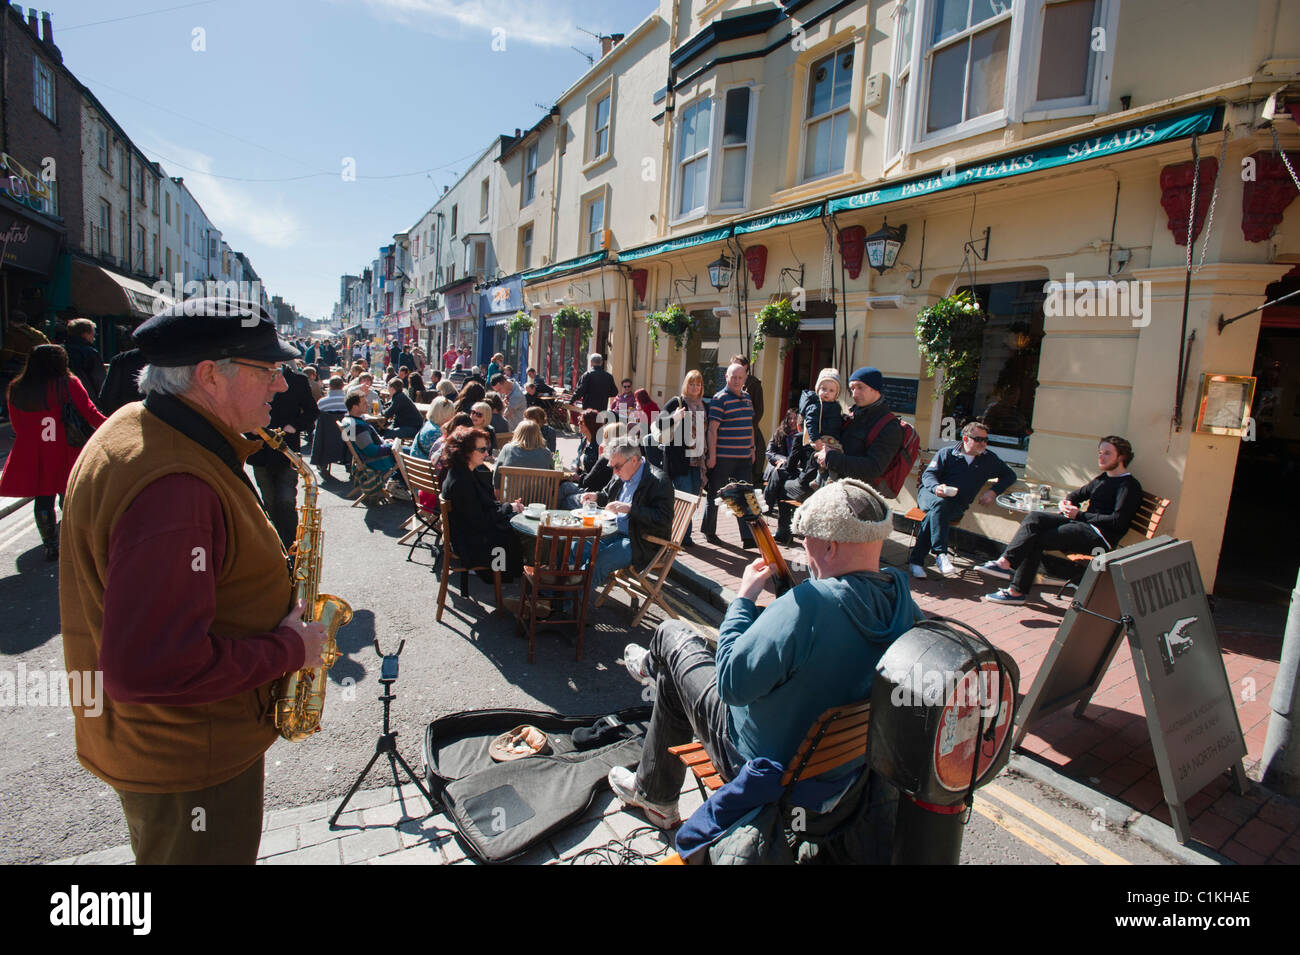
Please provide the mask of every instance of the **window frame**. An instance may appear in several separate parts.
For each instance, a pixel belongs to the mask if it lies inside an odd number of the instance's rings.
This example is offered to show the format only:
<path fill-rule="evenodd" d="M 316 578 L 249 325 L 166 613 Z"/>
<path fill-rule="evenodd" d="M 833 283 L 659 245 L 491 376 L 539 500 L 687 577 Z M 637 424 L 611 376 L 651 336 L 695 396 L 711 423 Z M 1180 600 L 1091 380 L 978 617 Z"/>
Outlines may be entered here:
<path fill-rule="evenodd" d="M 518 261 L 516 271 L 524 271 L 532 268 L 532 251 L 536 235 L 534 222 L 530 221 L 519 227 L 517 250 Z M 527 254 L 523 251 L 527 248 Z M 525 235 L 528 240 L 525 242 Z"/>
<path fill-rule="evenodd" d="M 714 123 L 712 132 L 714 137 L 710 160 L 716 155 L 719 160 L 716 164 L 716 174 L 711 173 L 710 206 L 711 210 L 731 212 L 748 209 L 750 205 L 758 109 L 758 100 L 761 84 L 745 82 L 728 85 L 719 91 L 716 98 L 721 107 L 721 123 Z M 744 188 L 741 202 L 723 202 L 721 194 L 724 165 L 723 158 L 726 150 L 740 148 L 734 145 L 729 147 L 722 142 L 725 129 L 727 97 L 731 91 L 740 88 L 748 88 L 749 98 L 745 145 L 746 153 Z"/>
<path fill-rule="evenodd" d="M 921 77 L 922 81 L 916 88 L 925 94 L 915 93 L 916 109 L 914 115 L 915 145 L 917 149 L 925 149 L 956 141 L 1009 125 L 1018 97 L 1019 69 L 1026 15 L 1025 0 L 1003 0 L 1007 9 L 974 25 L 970 25 L 933 45 L 928 39 L 933 27 L 937 4 L 932 0 L 924 3 L 924 15 L 918 18 L 913 31 L 914 51 L 912 75 Z M 957 124 L 927 133 L 928 113 L 935 49 L 946 50 L 962 43 L 967 43 L 966 80 L 968 86 L 970 65 L 969 46 L 971 39 L 1005 22 L 1010 24 L 1001 108 L 979 116 L 961 120 Z M 963 97 L 963 116 L 967 103 Z"/>
<path fill-rule="evenodd" d="M 98 229 L 98 244 L 94 251 L 96 255 L 111 257 L 112 253 L 112 205 L 108 200 L 100 198 L 100 223 Z"/>
<path fill-rule="evenodd" d="M 1104 112 L 1108 102 L 1115 57 L 1115 38 L 1117 34 L 1120 0 L 1095 0 L 1093 29 L 1103 28 L 1106 45 L 1105 51 L 1091 51 L 1089 91 L 1085 96 L 1050 100 L 1037 100 L 1037 91 L 1042 58 L 1042 44 L 1047 8 L 1063 0 L 1031 0 L 1025 21 L 1025 38 L 1017 73 L 1025 78 L 1023 86 L 1023 101 L 1019 106 L 1020 120 L 1028 122 L 1093 115 Z"/>
<path fill-rule="evenodd" d="M 479 218 L 480 222 L 485 221 L 488 217 L 490 206 L 490 177 L 484 177 L 480 183 L 480 213 Z"/>
<path fill-rule="evenodd" d="M 521 193 L 521 208 L 526 207 L 536 199 L 537 168 L 540 156 L 540 143 L 535 141 L 525 148 L 522 160 Z M 529 165 L 530 156 L 532 161 L 531 169 Z"/>
<path fill-rule="evenodd" d="M 893 62 L 889 91 L 890 98 L 886 126 L 884 165 L 888 168 L 903 159 L 914 134 L 916 83 L 912 81 L 916 74 L 913 65 L 913 51 L 917 41 L 916 20 L 923 0 L 899 0 L 889 16 L 894 20 L 893 35 Z M 904 42 L 903 16 L 912 17 L 912 35 L 908 44 Z M 910 3 L 912 8 L 908 10 L 906 3 Z"/>
<path fill-rule="evenodd" d="M 675 120 L 676 127 L 674 136 L 670 225 L 674 225 L 698 219 L 707 215 L 712 207 L 712 167 L 714 131 L 713 114 L 716 103 L 712 91 L 705 91 L 690 101 L 678 107 Z M 710 130 L 704 141 L 704 148 L 692 154 L 691 158 L 680 158 L 680 145 L 682 141 L 682 129 L 687 112 L 705 105 L 709 108 Z M 685 164 L 705 163 L 704 188 L 697 204 L 689 210 L 681 211 L 681 193 L 685 182 L 683 171 Z"/>
<path fill-rule="evenodd" d="M 607 187 L 601 187 L 583 195 L 581 202 L 581 219 L 580 224 L 583 230 L 579 233 L 582 238 L 581 246 L 577 254 L 582 255 L 598 252 L 605 248 L 603 240 L 604 233 L 608 231 L 609 213 L 609 191 Z M 590 218 L 589 210 L 598 201 L 602 203 L 601 208 L 602 215 L 600 228 L 594 232 L 589 230 Z M 601 241 L 595 244 L 591 242 L 593 236 L 599 236 Z"/>
<path fill-rule="evenodd" d="M 861 58 L 856 36 L 817 56 L 807 63 L 799 110 L 800 122 L 800 143 L 796 176 L 796 182 L 801 185 L 835 177 L 850 170 L 849 153 L 852 139 L 856 132 L 853 109 L 857 82 L 855 78 Z M 805 176 L 805 170 L 809 140 L 808 133 L 811 126 L 829 121 L 833 130 L 835 117 L 839 114 L 845 114 L 850 117 L 849 137 L 847 137 L 843 163 L 839 169 L 831 168 L 819 175 Z M 853 73 L 850 77 L 848 99 L 845 104 L 813 117 L 807 115 L 809 96 L 814 85 L 813 69 L 824 60 L 830 60 L 833 66 L 838 66 L 838 58 L 847 51 L 853 55 Z M 832 82 L 832 95 L 835 86 Z"/>
<path fill-rule="evenodd" d="M 586 113 L 584 123 L 584 170 L 594 167 L 612 158 L 615 95 L 614 76 L 609 76 L 592 90 L 586 97 Z M 610 103 L 604 127 L 596 127 L 599 105 L 606 100 Z M 605 149 L 599 153 L 595 151 L 601 130 L 605 131 Z"/>
<path fill-rule="evenodd" d="M 39 55 L 33 54 L 33 105 L 37 112 L 43 116 L 53 124 L 58 125 L 57 94 L 57 82 L 54 70 L 43 61 Z M 49 112 L 44 109 L 42 102 L 46 98 Z M 43 78 L 48 82 L 42 83 Z M 43 91 L 47 96 L 42 96 Z"/>
<path fill-rule="evenodd" d="M 98 123 L 98 150 L 99 154 L 98 161 L 99 166 L 111 177 L 112 176 L 111 161 L 110 139 L 108 129 L 106 125 Z"/>
<path fill-rule="evenodd" d="M 449 236 L 451 238 L 455 238 L 458 230 L 458 202 L 452 205 L 450 217 L 451 221 L 451 226 Z"/>

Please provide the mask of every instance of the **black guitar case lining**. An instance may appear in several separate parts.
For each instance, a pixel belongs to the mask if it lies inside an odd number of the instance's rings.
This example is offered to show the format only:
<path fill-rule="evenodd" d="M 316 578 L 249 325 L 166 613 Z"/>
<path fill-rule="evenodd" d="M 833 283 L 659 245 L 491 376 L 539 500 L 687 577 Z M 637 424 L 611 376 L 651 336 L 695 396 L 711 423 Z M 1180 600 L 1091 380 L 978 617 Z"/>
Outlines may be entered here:
<path fill-rule="evenodd" d="M 457 713 L 431 722 L 426 729 L 424 751 L 425 770 L 431 794 L 438 800 L 473 854 L 484 862 L 497 863 L 519 856 L 541 840 L 581 816 L 590 807 L 597 792 L 605 788 L 607 775 L 612 766 L 635 767 L 639 762 L 651 707 L 643 704 L 613 714 L 627 727 L 620 736 L 600 746 L 580 751 L 573 742 L 573 731 L 594 725 L 604 715 L 566 716 L 554 712 L 504 708 Z M 493 739 L 521 724 L 534 725 L 548 735 L 551 753 L 502 763 L 495 762 L 487 752 Z"/>

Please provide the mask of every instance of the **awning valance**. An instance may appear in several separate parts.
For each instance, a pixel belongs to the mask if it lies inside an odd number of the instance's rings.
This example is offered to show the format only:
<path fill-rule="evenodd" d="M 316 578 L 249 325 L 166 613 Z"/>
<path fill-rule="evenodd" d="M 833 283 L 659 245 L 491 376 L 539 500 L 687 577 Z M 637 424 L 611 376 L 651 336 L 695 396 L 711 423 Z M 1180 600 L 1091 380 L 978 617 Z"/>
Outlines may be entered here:
<path fill-rule="evenodd" d="M 821 216 L 824 210 L 825 203 L 820 201 L 815 203 L 736 223 L 733 227 L 734 235 L 750 234 L 780 226 L 793 224 Z"/>
<path fill-rule="evenodd" d="M 1220 107 L 1211 107 L 1172 118 L 1154 117 L 1142 123 L 1110 130 L 1095 131 L 1088 136 L 1046 145 L 1027 151 L 987 160 L 940 174 L 910 180 L 833 199 L 828 202 L 828 211 L 832 213 L 867 208 L 983 182 L 1041 171 L 1104 157 L 1210 131 Z"/>
<path fill-rule="evenodd" d="M 619 262 L 632 261 L 646 257 L 668 253 L 726 239 L 731 235 L 731 226 L 729 225 L 705 231 L 664 240 L 645 246 L 618 252 Z"/>
<path fill-rule="evenodd" d="M 598 252 L 552 264 L 544 268 L 523 272 L 520 279 L 525 283 L 594 265 L 604 261 L 608 254 L 608 250 L 603 249 Z"/>

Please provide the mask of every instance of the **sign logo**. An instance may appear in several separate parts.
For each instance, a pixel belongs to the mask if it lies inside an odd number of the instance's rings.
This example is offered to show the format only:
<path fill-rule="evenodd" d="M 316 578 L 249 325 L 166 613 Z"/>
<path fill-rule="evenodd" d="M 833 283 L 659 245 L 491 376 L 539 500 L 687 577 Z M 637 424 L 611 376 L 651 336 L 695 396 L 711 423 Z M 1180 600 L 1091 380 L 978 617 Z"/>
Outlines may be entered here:
<path fill-rule="evenodd" d="M 1192 637 L 1184 634 L 1187 629 L 1200 618 L 1194 616 L 1178 619 L 1166 633 L 1161 634 L 1158 640 L 1159 648 L 1166 675 L 1171 675 L 1174 671 L 1176 658 L 1190 651 L 1194 644 Z"/>

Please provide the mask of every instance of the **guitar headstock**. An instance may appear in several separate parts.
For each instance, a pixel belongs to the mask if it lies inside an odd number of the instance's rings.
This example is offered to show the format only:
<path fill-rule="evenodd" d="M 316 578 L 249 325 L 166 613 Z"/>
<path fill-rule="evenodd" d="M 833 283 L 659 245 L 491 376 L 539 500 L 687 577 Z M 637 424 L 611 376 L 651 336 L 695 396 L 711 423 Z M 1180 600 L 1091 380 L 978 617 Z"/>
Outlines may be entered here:
<path fill-rule="evenodd" d="M 752 485 L 741 482 L 731 482 L 718 492 L 718 497 L 739 517 L 753 520 L 761 518 L 764 512 L 764 507 L 755 493 Z"/>

